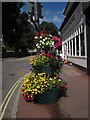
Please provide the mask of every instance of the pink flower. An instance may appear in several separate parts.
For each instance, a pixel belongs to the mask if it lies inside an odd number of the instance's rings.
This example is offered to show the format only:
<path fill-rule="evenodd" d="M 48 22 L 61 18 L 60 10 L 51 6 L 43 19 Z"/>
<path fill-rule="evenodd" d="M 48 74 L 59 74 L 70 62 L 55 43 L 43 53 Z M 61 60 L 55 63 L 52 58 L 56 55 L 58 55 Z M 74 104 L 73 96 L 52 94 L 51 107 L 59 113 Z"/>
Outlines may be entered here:
<path fill-rule="evenodd" d="M 61 41 L 61 38 L 60 38 L 56 36 L 52 36 L 52 40 Z"/>

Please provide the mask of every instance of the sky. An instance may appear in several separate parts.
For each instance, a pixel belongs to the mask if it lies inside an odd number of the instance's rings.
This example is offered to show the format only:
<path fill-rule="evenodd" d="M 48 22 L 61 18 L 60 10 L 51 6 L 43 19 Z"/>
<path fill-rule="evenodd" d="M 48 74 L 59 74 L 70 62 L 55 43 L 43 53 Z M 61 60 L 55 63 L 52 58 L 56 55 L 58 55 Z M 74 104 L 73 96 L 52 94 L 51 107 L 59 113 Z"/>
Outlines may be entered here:
<path fill-rule="evenodd" d="M 41 4 L 43 7 L 43 12 L 42 10 L 43 15 L 43 19 L 39 20 L 42 22 L 45 21 L 49 22 L 53 22 L 58 28 L 59 29 L 65 17 L 63 14 L 64 10 L 66 6 L 67 2 L 41 2 Z M 28 12 L 30 8 L 30 6 L 24 6 L 22 9 L 22 11 L 24 11 Z"/>

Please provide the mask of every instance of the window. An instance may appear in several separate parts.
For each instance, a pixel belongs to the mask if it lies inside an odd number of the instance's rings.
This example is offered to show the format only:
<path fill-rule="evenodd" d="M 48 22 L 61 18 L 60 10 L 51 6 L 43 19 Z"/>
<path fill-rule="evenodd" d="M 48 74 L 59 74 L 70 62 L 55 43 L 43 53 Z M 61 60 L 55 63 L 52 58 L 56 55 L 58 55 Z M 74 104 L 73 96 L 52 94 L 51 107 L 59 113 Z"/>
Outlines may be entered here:
<path fill-rule="evenodd" d="M 76 36 L 76 48 L 77 54 L 79 57 L 79 36 Z"/>
<path fill-rule="evenodd" d="M 67 43 L 65 43 L 65 54 L 67 54 Z"/>
<path fill-rule="evenodd" d="M 72 41 L 70 39 L 70 54 L 72 57 Z"/>
<path fill-rule="evenodd" d="M 73 38 L 73 54 L 75 57 L 75 38 Z"/>
<path fill-rule="evenodd" d="M 84 37 L 84 33 L 83 31 L 80 35 L 81 43 L 81 56 L 85 56 L 85 44 Z"/>
<path fill-rule="evenodd" d="M 70 50 L 69 42 L 68 40 L 68 55 L 69 53 L 69 48 Z"/>

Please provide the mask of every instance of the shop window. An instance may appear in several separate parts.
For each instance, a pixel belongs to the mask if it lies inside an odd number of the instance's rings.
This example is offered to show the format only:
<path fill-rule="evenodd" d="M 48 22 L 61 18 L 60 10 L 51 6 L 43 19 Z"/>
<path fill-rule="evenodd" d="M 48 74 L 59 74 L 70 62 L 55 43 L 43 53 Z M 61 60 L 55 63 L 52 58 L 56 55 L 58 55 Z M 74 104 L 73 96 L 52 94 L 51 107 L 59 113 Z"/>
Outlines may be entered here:
<path fill-rule="evenodd" d="M 77 54 L 79 57 L 79 36 L 76 36 L 76 46 L 77 50 L 76 48 Z"/>
<path fill-rule="evenodd" d="M 75 38 L 73 38 L 73 54 L 75 57 Z"/>
<path fill-rule="evenodd" d="M 70 54 L 72 57 L 72 41 L 70 39 Z"/>
<path fill-rule="evenodd" d="M 65 43 L 65 51 L 66 49 L 65 54 L 67 54 L 67 43 Z"/>
<path fill-rule="evenodd" d="M 77 30 L 79 36 L 79 27 Z"/>
<path fill-rule="evenodd" d="M 81 45 L 81 56 L 85 56 L 85 44 L 84 37 L 84 33 L 83 31 L 80 35 Z"/>
<path fill-rule="evenodd" d="M 68 40 L 68 55 L 70 50 L 69 42 Z"/>

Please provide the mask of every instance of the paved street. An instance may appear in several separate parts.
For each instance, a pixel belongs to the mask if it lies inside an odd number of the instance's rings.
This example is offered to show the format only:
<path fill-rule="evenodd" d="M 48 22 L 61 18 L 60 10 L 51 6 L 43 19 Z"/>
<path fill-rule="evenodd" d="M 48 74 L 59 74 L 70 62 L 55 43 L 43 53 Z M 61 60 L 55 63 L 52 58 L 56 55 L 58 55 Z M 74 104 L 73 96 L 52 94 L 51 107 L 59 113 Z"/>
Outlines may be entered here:
<path fill-rule="evenodd" d="M 4 98 L 5 97 L 7 93 L 16 81 L 21 77 L 28 72 L 29 72 L 28 65 L 28 59 L 29 59 L 27 56 L 26 58 L 16 59 L 12 59 L 14 60 L 9 59 L 3 60 L 2 65 L 2 84 L 3 96 L 3 100 Z"/>
<path fill-rule="evenodd" d="M 29 57 L 25 57 L 27 58 L 20 58 L 16 59 L 16 58 L 11 59 L 13 58 L 5 59 L 3 60 L 2 65 L 2 100 L 4 100 L 4 99 L 9 91 L 10 91 L 11 87 L 15 84 L 13 83 L 17 83 L 15 82 L 25 74 L 29 72 L 28 65 L 28 63 Z M 7 118 L 10 117 L 13 105 L 13 104 L 15 101 L 14 102 L 17 93 L 20 86 L 21 85 L 19 85 L 14 94 L 12 98 L 13 99 L 11 99 L 5 114 L 4 116 Z"/>

